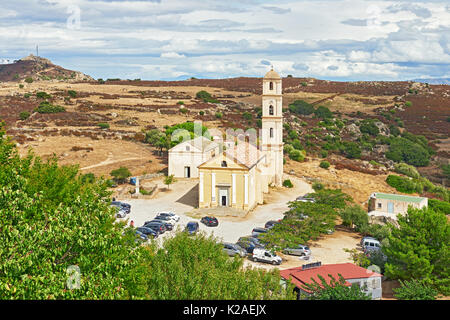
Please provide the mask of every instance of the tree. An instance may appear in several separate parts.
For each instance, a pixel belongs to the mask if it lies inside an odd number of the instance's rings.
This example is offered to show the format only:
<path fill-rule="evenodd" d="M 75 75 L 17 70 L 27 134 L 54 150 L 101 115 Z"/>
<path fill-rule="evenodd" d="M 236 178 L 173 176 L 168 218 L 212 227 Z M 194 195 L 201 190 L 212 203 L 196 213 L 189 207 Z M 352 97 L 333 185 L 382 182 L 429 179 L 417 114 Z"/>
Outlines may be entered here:
<path fill-rule="evenodd" d="M 164 239 L 161 249 L 155 250 L 151 256 L 145 274 L 146 283 L 148 290 L 148 295 L 153 299 L 161 299 L 165 300 L 172 299 L 207 299 L 211 300 L 220 299 L 228 300 L 267 299 L 294 299 L 293 286 L 289 285 L 284 289 L 280 283 L 279 270 L 270 271 L 243 268 L 243 259 L 238 257 L 230 258 L 222 251 L 223 245 L 212 236 L 206 237 L 202 232 L 192 237 L 184 232 L 179 232 L 175 236 Z"/>
<path fill-rule="evenodd" d="M 343 150 L 342 150 L 346 157 L 351 159 L 354 158 L 359 159 L 361 156 L 361 149 L 359 145 L 357 143 L 353 142 L 345 141 L 343 144 Z"/>
<path fill-rule="evenodd" d="M 356 205 L 346 207 L 345 209 L 341 210 L 339 214 L 343 221 L 343 224 L 352 228 L 354 224 L 355 226 L 357 231 L 361 231 L 362 228 L 367 227 L 369 223 L 368 216 L 367 212 L 360 207 L 359 205 L 355 204 Z"/>
<path fill-rule="evenodd" d="M 323 118 L 321 119 L 332 118 L 333 116 L 333 114 L 327 107 L 323 106 L 319 106 L 314 112 L 317 118 Z"/>
<path fill-rule="evenodd" d="M 128 177 L 129 178 L 132 175 L 128 168 L 124 167 L 121 167 L 117 169 L 111 171 L 110 174 L 114 179 L 117 183 L 124 183 Z"/>
<path fill-rule="evenodd" d="M 312 293 L 308 297 L 308 299 L 315 300 L 369 300 L 372 298 L 362 291 L 362 290 L 358 285 L 354 284 L 350 286 L 346 286 L 346 281 L 341 274 L 338 274 L 339 278 L 337 281 L 331 274 L 328 275 L 331 281 L 327 282 L 321 275 L 317 275 L 320 280 L 320 284 L 312 277 L 312 283 L 306 284 L 302 287 Z"/>
<path fill-rule="evenodd" d="M 175 180 L 174 175 L 169 175 L 165 177 L 164 180 L 164 185 L 165 183 L 168 187 L 169 189 L 170 184 L 174 184 L 172 183 L 176 182 L 176 178 Z"/>
<path fill-rule="evenodd" d="M 289 158 L 295 161 L 301 162 L 303 161 L 305 157 L 304 158 L 304 153 L 302 153 L 302 151 L 294 149 L 292 149 L 289 153 Z"/>
<path fill-rule="evenodd" d="M 145 133 L 145 141 L 154 147 L 159 149 L 160 155 L 163 151 L 163 149 L 167 149 L 166 150 L 170 148 L 170 142 L 166 134 L 165 134 L 157 129 L 153 129 Z"/>
<path fill-rule="evenodd" d="M 314 113 L 315 110 L 313 106 L 305 101 L 301 100 L 296 100 L 291 104 L 289 106 L 289 111 L 296 114 L 305 115 L 309 115 L 313 113 Z"/>
<path fill-rule="evenodd" d="M 327 161 L 321 161 L 319 166 L 322 168 L 327 169 L 330 167 L 330 163 Z"/>
<path fill-rule="evenodd" d="M 396 137 L 391 139 L 389 150 L 386 154 L 386 158 L 387 158 L 396 162 L 404 162 L 411 165 L 416 166 L 427 166 L 429 163 L 430 155 L 428 151 L 422 144 L 416 143 L 408 139 L 401 137 Z"/>
<path fill-rule="evenodd" d="M 449 240 L 450 242 L 450 225 L 445 214 L 429 208 L 417 209 L 410 207 L 405 216 L 399 215 L 398 219 L 399 228 L 393 228 L 388 238 L 389 245 L 382 248 L 389 261 L 385 265 L 386 273 L 385 275 L 393 279 L 409 280 L 410 279 L 428 279 L 442 293 L 447 295 L 450 294 L 450 271 L 448 267 L 450 263 Z"/>
<path fill-rule="evenodd" d="M 375 124 L 373 119 L 367 119 L 362 121 L 360 126 L 360 130 L 362 133 L 366 133 L 370 135 L 375 136 L 379 134 L 379 129 Z"/>
<path fill-rule="evenodd" d="M 400 280 L 401 288 L 393 289 L 394 295 L 397 299 L 406 300 L 435 300 L 438 293 L 430 284 L 425 281 L 414 279 L 410 281 L 404 281 L 404 282 Z"/>
<path fill-rule="evenodd" d="M 20 112 L 19 116 L 20 120 L 23 120 L 21 121 L 28 119 L 30 116 L 30 112 L 26 111 L 22 111 L 24 112 Z"/>

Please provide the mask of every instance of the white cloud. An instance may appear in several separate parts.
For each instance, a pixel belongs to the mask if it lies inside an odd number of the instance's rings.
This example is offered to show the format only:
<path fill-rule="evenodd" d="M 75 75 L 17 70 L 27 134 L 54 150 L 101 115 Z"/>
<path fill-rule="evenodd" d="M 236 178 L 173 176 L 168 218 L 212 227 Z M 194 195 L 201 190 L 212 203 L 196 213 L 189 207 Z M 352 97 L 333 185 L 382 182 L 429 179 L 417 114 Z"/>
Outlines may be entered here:
<path fill-rule="evenodd" d="M 174 52 L 165 52 L 160 55 L 161 58 L 178 59 L 187 57 L 185 55 Z"/>

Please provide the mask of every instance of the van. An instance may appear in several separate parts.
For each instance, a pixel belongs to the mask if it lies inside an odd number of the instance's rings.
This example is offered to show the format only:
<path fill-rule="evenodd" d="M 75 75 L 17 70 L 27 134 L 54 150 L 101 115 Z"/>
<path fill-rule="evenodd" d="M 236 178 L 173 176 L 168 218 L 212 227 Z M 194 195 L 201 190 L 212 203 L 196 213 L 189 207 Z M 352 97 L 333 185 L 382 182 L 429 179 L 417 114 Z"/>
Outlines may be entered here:
<path fill-rule="evenodd" d="M 282 261 L 281 257 L 278 256 L 265 249 L 256 247 L 253 251 L 252 258 L 253 261 L 263 262 L 267 263 L 271 263 L 275 265 L 280 265 Z"/>
<path fill-rule="evenodd" d="M 381 246 L 381 244 L 377 239 L 370 237 L 364 237 L 361 241 L 362 248 L 364 252 L 372 250 L 380 250 Z"/>

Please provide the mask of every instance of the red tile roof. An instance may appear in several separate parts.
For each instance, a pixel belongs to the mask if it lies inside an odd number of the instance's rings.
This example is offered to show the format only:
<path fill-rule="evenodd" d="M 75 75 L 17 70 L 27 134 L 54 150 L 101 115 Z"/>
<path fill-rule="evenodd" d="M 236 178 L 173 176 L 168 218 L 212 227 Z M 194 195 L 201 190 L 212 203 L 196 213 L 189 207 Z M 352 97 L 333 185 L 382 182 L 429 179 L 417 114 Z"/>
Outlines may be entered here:
<path fill-rule="evenodd" d="M 318 277 L 318 275 L 322 276 L 329 285 L 331 278 L 327 275 L 331 274 L 336 280 L 339 280 L 339 273 L 343 276 L 345 280 L 375 277 L 381 277 L 382 275 L 367 269 L 355 265 L 351 263 L 345 263 L 343 264 L 330 264 L 310 269 L 304 270 L 300 267 L 293 268 L 282 270 L 280 271 L 280 275 L 287 280 L 291 279 L 295 286 L 304 290 L 303 285 L 306 283 L 313 283 L 312 278 L 316 280 L 320 285 L 321 281 Z M 346 285 L 349 286 L 352 284 L 346 281 Z"/>

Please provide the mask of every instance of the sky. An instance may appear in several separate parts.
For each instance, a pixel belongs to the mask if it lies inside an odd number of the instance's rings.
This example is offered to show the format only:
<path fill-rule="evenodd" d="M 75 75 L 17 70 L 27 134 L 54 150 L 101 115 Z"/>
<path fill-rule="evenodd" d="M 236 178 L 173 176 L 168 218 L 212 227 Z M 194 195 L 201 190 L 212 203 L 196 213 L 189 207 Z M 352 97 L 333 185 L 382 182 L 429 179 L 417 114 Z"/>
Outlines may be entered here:
<path fill-rule="evenodd" d="M 260 77 L 273 66 L 282 76 L 309 77 L 328 80 L 349 81 L 372 80 L 407 80 L 421 78 L 450 78 L 450 0 L 421 1 L 315 0 L 271 0 L 150 0 L 144 1 L 92 0 L 15 0 L 0 2 L 0 59 L 19 59 L 35 52 L 38 44 L 40 55 L 65 68 L 81 71 L 95 78 L 109 78 L 157 80 L 171 80 L 193 78 Z"/>

